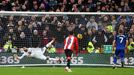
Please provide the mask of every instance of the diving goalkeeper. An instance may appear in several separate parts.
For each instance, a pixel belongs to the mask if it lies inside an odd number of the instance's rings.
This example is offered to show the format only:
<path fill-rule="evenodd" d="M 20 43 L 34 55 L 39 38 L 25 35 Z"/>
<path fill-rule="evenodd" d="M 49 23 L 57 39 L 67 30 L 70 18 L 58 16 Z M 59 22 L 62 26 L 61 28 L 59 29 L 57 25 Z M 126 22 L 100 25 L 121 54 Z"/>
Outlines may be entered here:
<path fill-rule="evenodd" d="M 53 40 L 49 42 L 46 46 L 47 47 L 41 48 L 25 48 L 24 46 L 23 50 L 23 54 L 20 56 L 19 56 L 16 54 L 14 54 L 15 61 L 16 60 L 20 60 L 26 56 L 28 57 L 32 57 L 43 60 L 48 60 L 57 61 L 57 62 L 61 60 L 58 58 L 51 58 L 44 55 L 45 51 L 50 49 L 52 46 L 53 41 L 54 43 L 54 38 Z"/>

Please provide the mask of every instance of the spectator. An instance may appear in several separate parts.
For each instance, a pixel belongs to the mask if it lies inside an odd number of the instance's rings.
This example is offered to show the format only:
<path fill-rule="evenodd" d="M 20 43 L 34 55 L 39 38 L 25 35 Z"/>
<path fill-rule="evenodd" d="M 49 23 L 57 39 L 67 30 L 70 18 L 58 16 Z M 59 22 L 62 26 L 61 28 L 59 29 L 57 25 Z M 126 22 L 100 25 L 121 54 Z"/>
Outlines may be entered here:
<path fill-rule="evenodd" d="M 112 21 L 111 22 L 113 29 L 114 31 L 117 24 L 117 22 L 115 16 L 112 16 L 111 19 Z"/>
<path fill-rule="evenodd" d="M 134 43 L 133 38 L 129 38 L 129 43 L 128 48 L 129 52 L 133 54 L 134 52 Z"/>
<path fill-rule="evenodd" d="M 131 11 L 133 12 L 134 10 L 134 0 L 130 0 L 129 4 L 130 10 Z"/>
<path fill-rule="evenodd" d="M 57 26 L 55 33 L 56 40 L 55 47 L 58 48 L 63 48 L 63 44 L 64 38 L 65 37 L 64 34 L 63 27 L 59 26 Z"/>
<path fill-rule="evenodd" d="M 98 26 L 95 20 L 95 17 L 91 17 L 89 21 L 87 23 L 86 27 L 89 29 L 93 28 L 93 27 L 97 29 L 95 30 L 98 30 Z"/>
<path fill-rule="evenodd" d="M 1 25 L 0 26 L 0 46 L 2 47 L 4 43 L 4 38 L 3 38 L 5 31 Z"/>
<path fill-rule="evenodd" d="M 42 34 L 43 36 L 41 40 L 41 47 L 43 47 L 47 45 L 49 43 L 50 39 L 49 38 L 46 30 L 44 30 Z"/>
<path fill-rule="evenodd" d="M 102 17 L 103 21 L 102 22 L 103 29 L 106 25 L 107 27 L 110 23 L 111 25 L 109 16 L 105 15 L 103 16 Z"/>
<path fill-rule="evenodd" d="M 86 19 L 85 15 L 81 15 L 79 19 L 78 20 L 78 24 L 86 25 L 87 23 L 87 17 Z"/>
<path fill-rule="evenodd" d="M 87 31 L 87 35 L 86 38 L 88 43 L 89 41 L 92 42 L 93 36 L 92 35 L 92 31 L 90 30 Z"/>
<path fill-rule="evenodd" d="M 9 41 L 8 40 L 14 41 L 16 38 L 16 34 L 14 32 L 13 28 L 10 28 L 9 30 L 4 36 L 5 41 Z"/>
<path fill-rule="evenodd" d="M 2 2 L 0 8 L 1 11 L 11 11 L 12 10 L 11 6 L 12 8 L 11 3 L 9 0 L 2 0 Z"/>
<path fill-rule="evenodd" d="M 107 42 L 107 38 L 103 31 L 101 30 L 99 30 L 97 35 L 94 36 L 92 41 L 93 41 L 95 48 L 98 49 L 100 53 L 103 53 L 102 48 L 103 45 Z"/>
<path fill-rule="evenodd" d="M 10 52 L 12 52 L 13 49 L 16 45 L 17 37 L 13 29 L 14 28 L 9 28 L 9 30 L 6 34 L 5 32 L 5 35 L 3 39 L 4 43 L 5 43 L 3 47 L 5 50 L 5 51 Z"/>
<path fill-rule="evenodd" d="M 30 25 L 29 23 L 28 28 L 27 26 L 24 30 L 24 33 L 27 33 L 25 34 L 29 39 L 30 36 L 30 34 L 31 36 L 34 29 L 34 28 L 31 23 Z"/>
<path fill-rule="evenodd" d="M 40 45 L 41 40 L 37 30 L 33 30 L 33 35 L 31 36 L 32 42 L 32 47 L 39 47 Z"/>
<path fill-rule="evenodd" d="M 81 25 L 81 26 L 78 31 L 77 33 L 79 34 L 77 34 L 79 45 L 80 50 L 85 50 L 86 48 L 87 42 L 86 37 L 87 33 L 85 32 L 87 32 L 86 27 L 85 25 Z"/>
<path fill-rule="evenodd" d="M 66 25 L 66 32 L 65 30 L 66 34 L 65 36 L 68 36 L 69 32 L 75 30 L 75 25 L 70 25 L 70 23 Z"/>
<path fill-rule="evenodd" d="M 39 11 L 45 11 L 45 7 L 44 3 L 41 3 L 40 7 L 39 5 Z"/>
<path fill-rule="evenodd" d="M 13 41 L 10 40 L 6 41 L 6 42 L 3 47 L 6 53 L 7 52 L 12 52 L 13 44 L 12 46 L 12 42 Z"/>
<path fill-rule="evenodd" d="M 128 38 L 130 38 L 134 39 L 134 30 L 131 28 L 128 34 Z"/>
<path fill-rule="evenodd" d="M 133 29 L 134 31 L 134 23 L 131 27 L 131 29 Z"/>
<path fill-rule="evenodd" d="M 21 32 L 19 38 L 18 38 L 16 43 L 18 44 L 16 44 L 17 48 L 30 47 L 28 38 L 27 37 L 24 32 Z"/>
<path fill-rule="evenodd" d="M 94 26 L 91 30 L 93 38 L 95 35 L 97 35 L 97 31 L 95 27 Z"/>
<path fill-rule="evenodd" d="M 47 32 L 47 35 L 50 40 L 52 36 L 53 35 L 51 29 L 50 31 L 50 27 L 47 25 L 46 25 L 44 30 Z"/>
<path fill-rule="evenodd" d="M 105 28 L 105 35 L 107 38 L 107 43 L 106 41 L 105 45 L 112 45 L 114 38 L 113 34 L 110 30 L 110 28 L 109 30 L 107 25 Z"/>

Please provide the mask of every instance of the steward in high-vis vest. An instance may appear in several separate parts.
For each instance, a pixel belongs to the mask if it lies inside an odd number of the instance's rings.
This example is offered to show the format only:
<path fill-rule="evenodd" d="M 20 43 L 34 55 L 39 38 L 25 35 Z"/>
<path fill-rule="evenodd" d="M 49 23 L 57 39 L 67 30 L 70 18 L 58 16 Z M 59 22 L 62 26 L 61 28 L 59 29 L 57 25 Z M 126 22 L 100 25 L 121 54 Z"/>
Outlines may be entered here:
<path fill-rule="evenodd" d="M 93 53 L 95 48 L 94 47 L 92 43 L 93 42 L 88 42 L 87 49 L 87 50 L 89 53 Z"/>
<path fill-rule="evenodd" d="M 87 48 L 88 52 L 91 53 L 100 53 L 99 50 L 100 49 L 95 49 L 93 43 L 91 42 L 89 42 Z"/>
<path fill-rule="evenodd" d="M 134 42 L 130 42 L 130 45 L 129 43 L 128 48 L 129 52 L 134 52 Z"/>
<path fill-rule="evenodd" d="M 4 46 L 5 47 L 3 47 L 6 52 L 11 52 L 12 46 L 12 42 L 11 41 L 7 41 Z"/>

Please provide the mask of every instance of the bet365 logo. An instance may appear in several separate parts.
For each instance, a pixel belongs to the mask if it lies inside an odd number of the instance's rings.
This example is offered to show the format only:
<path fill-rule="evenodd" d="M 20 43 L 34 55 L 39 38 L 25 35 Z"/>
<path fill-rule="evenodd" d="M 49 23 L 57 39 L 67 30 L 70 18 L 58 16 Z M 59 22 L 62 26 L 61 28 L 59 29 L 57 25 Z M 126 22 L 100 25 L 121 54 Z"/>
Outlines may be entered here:
<path fill-rule="evenodd" d="M 129 65 L 134 65 L 134 57 L 128 57 L 124 58 L 124 64 Z M 110 64 L 113 64 L 113 59 L 114 61 L 113 57 L 110 57 Z M 119 58 L 117 61 L 117 64 L 121 64 L 121 62 Z"/>

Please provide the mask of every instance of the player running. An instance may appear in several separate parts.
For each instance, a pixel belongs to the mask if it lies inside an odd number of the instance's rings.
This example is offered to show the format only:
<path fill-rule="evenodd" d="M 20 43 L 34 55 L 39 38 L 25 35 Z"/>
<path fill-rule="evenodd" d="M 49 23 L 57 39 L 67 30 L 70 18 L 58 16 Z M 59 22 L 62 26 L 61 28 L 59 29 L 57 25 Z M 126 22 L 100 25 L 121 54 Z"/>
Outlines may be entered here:
<path fill-rule="evenodd" d="M 73 34 L 73 32 L 70 32 L 68 37 L 64 40 L 64 46 L 65 54 L 67 59 L 65 60 L 67 60 L 67 64 L 65 68 L 66 71 L 71 72 L 72 72 L 70 68 L 71 58 L 72 54 L 75 49 L 76 53 L 77 56 L 78 52 L 78 40 Z"/>
<path fill-rule="evenodd" d="M 16 60 L 20 60 L 24 57 L 27 56 L 28 57 L 32 57 L 43 60 L 48 60 L 57 61 L 58 62 L 59 61 L 60 63 L 60 59 L 56 58 L 50 58 L 44 55 L 44 52 L 50 48 L 52 47 L 52 43 L 55 41 L 53 40 L 47 44 L 46 47 L 42 48 L 44 49 L 38 48 L 23 48 L 23 52 L 24 52 L 21 56 L 15 55 L 17 54 L 14 55 L 15 59 Z"/>
<path fill-rule="evenodd" d="M 124 61 L 125 51 L 127 47 L 128 43 L 127 37 L 125 36 L 123 30 L 119 30 L 118 33 L 118 34 L 115 38 L 113 42 L 113 51 L 115 46 L 116 48 L 114 56 L 114 59 L 113 64 L 114 62 L 113 69 L 117 68 L 116 67 L 117 61 L 117 57 L 119 54 L 121 61 L 121 67 L 124 67 Z"/>

